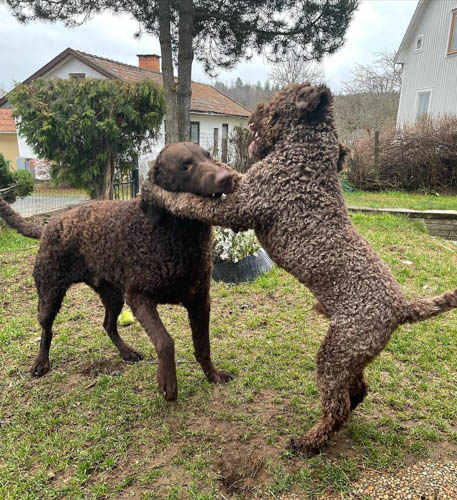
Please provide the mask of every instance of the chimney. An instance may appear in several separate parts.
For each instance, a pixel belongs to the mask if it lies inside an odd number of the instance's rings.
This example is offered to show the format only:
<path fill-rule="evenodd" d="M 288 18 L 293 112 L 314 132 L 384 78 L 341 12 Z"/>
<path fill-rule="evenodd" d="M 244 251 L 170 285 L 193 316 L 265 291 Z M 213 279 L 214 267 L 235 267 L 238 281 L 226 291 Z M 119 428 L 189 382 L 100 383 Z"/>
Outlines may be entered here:
<path fill-rule="evenodd" d="M 155 54 L 137 54 L 139 67 L 143 69 L 149 70 L 160 73 L 160 56 Z"/>

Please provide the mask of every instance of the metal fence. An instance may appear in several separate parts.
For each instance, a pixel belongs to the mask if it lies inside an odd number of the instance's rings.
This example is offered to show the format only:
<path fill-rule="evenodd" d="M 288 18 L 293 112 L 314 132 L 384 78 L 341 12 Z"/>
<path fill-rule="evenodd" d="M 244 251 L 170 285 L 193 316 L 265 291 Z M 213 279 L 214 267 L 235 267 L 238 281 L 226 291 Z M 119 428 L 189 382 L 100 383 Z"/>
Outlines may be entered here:
<path fill-rule="evenodd" d="M 119 172 L 115 172 L 114 180 L 113 185 L 113 198 L 119 200 L 125 200 L 133 198 L 138 194 L 139 190 L 139 174 L 138 169 L 134 169 L 122 174 Z"/>
<path fill-rule="evenodd" d="M 57 210 L 75 206 L 90 199 L 85 191 L 71 188 L 53 187 L 46 181 L 39 181 L 34 184 L 34 190 L 30 195 L 24 198 L 18 199 L 12 204 L 12 208 L 25 217 L 51 212 Z"/>

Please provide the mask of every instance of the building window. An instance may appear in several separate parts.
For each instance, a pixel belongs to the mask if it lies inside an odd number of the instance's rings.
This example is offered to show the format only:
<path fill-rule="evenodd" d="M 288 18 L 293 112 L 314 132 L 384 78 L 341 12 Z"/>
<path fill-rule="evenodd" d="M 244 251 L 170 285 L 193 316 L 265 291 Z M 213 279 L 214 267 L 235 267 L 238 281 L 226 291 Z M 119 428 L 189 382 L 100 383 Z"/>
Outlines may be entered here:
<path fill-rule="evenodd" d="M 450 35 L 449 43 L 448 48 L 448 54 L 452 54 L 457 53 L 457 10 L 452 13 L 452 17 Z"/>
<path fill-rule="evenodd" d="M 85 73 L 69 73 L 69 78 L 75 80 L 81 80 L 85 79 Z"/>
<path fill-rule="evenodd" d="M 191 141 L 196 144 L 200 144 L 200 123 L 198 122 L 191 122 Z"/>
<path fill-rule="evenodd" d="M 431 94 L 431 90 L 426 90 L 428 91 L 422 91 L 418 92 L 417 97 L 416 114 L 416 118 L 419 118 L 424 115 L 428 113 L 429 113 Z"/>
<path fill-rule="evenodd" d="M 218 158 L 219 156 L 219 128 L 214 128 L 213 137 L 213 157 Z"/>
<path fill-rule="evenodd" d="M 221 156 L 221 160 L 225 163 L 227 163 L 228 155 L 228 135 L 229 125 L 227 124 L 222 124 L 222 139 Z"/>
<path fill-rule="evenodd" d="M 419 35 L 421 36 L 416 37 L 415 46 L 414 52 L 416 53 L 418 52 L 422 52 L 423 48 L 423 40 L 424 36 L 423 35 Z"/>

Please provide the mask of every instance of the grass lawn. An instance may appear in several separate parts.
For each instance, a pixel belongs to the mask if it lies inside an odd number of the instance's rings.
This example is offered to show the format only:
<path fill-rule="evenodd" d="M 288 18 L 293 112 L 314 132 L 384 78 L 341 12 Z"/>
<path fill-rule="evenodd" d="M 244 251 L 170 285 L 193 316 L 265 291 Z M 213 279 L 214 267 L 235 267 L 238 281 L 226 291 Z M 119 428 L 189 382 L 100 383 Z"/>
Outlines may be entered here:
<path fill-rule="evenodd" d="M 354 191 L 356 192 L 346 193 L 344 195 L 345 200 L 348 205 L 378 208 L 402 208 L 418 210 L 457 210 L 457 196 L 448 196 L 428 195 L 393 191 L 379 192 L 374 192 Z"/>
<path fill-rule="evenodd" d="M 193 358 L 190 334 L 183 308 L 162 305 L 161 316 L 175 340 L 178 364 L 179 402 L 167 403 L 156 392 L 154 349 L 137 323 L 120 331 L 124 338 L 146 356 L 135 366 L 122 361 L 102 328 L 103 310 L 100 302 L 88 287 L 77 285 L 70 290 L 55 324 L 55 336 L 51 352 L 51 372 L 39 380 L 31 379 L 28 372 L 39 346 L 39 330 L 36 318 L 36 296 L 31 272 L 37 244 L 3 229 L 0 240 L 0 499 L 94 498 L 176 498 L 200 499 L 278 497 L 284 493 L 296 493 L 301 498 L 324 498 L 349 492 L 352 484 L 368 470 L 383 471 L 424 459 L 457 457 L 457 312 L 453 311 L 436 319 L 399 328 L 380 357 L 366 370 L 371 392 L 323 454 L 309 460 L 292 457 L 284 450 L 289 438 L 307 430 L 319 416 L 319 401 L 315 381 L 315 354 L 328 326 L 325 319 L 310 311 L 312 300 L 310 293 L 286 273 L 276 269 L 252 283 L 235 286 L 214 283 L 212 291 L 212 355 L 219 366 L 234 373 L 234 380 L 226 386 L 209 385 Z M 452 243 L 431 239 L 419 223 L 398 216 L 354 214 L 352 219 L 393 270 L 408 297 L 431 296 L 457 287 L 457 253 Z"/>

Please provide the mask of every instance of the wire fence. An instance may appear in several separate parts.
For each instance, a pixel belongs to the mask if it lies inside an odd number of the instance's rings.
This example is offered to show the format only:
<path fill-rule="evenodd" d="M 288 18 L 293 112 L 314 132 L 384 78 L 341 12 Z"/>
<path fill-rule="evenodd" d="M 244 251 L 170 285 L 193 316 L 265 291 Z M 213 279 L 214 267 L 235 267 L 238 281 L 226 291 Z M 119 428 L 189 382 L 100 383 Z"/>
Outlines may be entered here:
<path fill-rule="evenodd" d="M 69 188 L 55 187 L 51 186 L 49 182 L 35 182 L 33 192 L 28 196 L 24 198 L 19 198 L 11 205 L 13 209 L 19 213 L 24 217 L 28 217 L 40 214 L 43 214 L 57 210 L 75 206 L 89 199 L 87 193 L 83 190 Z"/>

